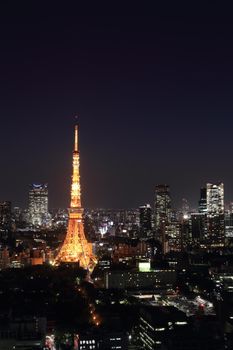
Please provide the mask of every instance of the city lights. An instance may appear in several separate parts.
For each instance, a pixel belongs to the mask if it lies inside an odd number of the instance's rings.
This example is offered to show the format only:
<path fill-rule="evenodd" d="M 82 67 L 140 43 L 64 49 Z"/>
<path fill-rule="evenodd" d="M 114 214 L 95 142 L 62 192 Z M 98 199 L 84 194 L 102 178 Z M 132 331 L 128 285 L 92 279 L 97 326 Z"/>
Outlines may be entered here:
<path fill-rule="evenodd" d="M 81 9 L 84 2 L 29 3 L 4 1 L 1 7 L 0 108 L 1 177 L 0 184 L 0 350 L 233 350 L 233 186 L 232 182 L 233 114 L 233 32 L 232 5 L 213 1 L 208 3 L 150 2 L 133 3 L 127 12 L 127 2 L 122 5 L 109 2 L 102 7 L 101 2 L 87 3 L 87 12 Z"/>
<path fill-rule="evenodd" d="M 81 206 L 80 176 L 79 173 L 79 162 L 78 139 L 78 127 L 76 124 L 75 129 L 75 145 L 73 153 L 73 172 L 71 190 L 71 200 L 69 213 L 68 228 L 66 236 L 63 244 L 55 260 L 56 265 L 63 262 L 71 263 L 79 263 L 80 266 L 90 271 L 93 269 L 97 261 L 92 251 L 92 244 L 87 242 L 84 232 L 83 219 L 83 210 Z"/>

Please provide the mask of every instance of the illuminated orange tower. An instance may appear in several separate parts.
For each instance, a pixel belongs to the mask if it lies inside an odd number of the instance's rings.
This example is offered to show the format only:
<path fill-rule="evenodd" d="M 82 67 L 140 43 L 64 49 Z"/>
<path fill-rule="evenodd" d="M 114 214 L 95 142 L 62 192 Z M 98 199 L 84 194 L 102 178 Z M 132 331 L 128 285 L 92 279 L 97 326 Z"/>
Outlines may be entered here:
<path fill-rule="evenodd" d="M 79 158 L 78 141 L 78 125 L 75 125 L 75 141 L 73 155 L 73 170 L 71 190 L 71 201 L 69 211 L 68 230 L 63 244 L 55 260 L 55 264 L 58 265 L 61 263 L 66 263 L 79 262 L 80 266 L 91 271 L 94 267 L 97 262 L 96 258 L 92 251 L 92 244 L 87 241 L 84 233 L 83 216 L 83 209 L 81 206 L 81 197 L 80 174 L 79 170 L 80 162 Z"/>

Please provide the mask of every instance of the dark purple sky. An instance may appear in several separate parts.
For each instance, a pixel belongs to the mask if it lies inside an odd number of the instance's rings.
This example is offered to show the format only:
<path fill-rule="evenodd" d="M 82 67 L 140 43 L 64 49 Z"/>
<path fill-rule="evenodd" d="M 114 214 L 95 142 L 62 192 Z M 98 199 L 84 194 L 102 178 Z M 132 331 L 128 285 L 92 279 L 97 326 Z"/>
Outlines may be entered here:
<path fill-rule="evenodd" d="M 90 207 L 136 207 L 146 202 L 152 202 L 155 184 L 169 183 L 176 206 L 184 196 L 195 206 L 199 196 L 199 188 L 209 181 L 224 181 L 227 201 L 233 200 L 233 169 L 232 160 L 233 138 L 233 27 L 230 9 L 222 9 L 221 14 L 218 6 L 213 3 L 210 8 L 192 9 L 154 9 L 150 8 L 128 12 L 103 12 L 100 8 L 85 10 L 78 8 L 38 7 L 39 3 L 24 8 L 20 5 L 0 9 L 0 116 L 1 120 L 0 137 L 1 170 L 0 175 L 0 200 L 11 200 L 16 205 L 27 205 L 28 184 L 34 182 L 49 182 L 50 207 L 68 207 L 73 135 L 73 115 L 80 114 L 81 179 L 84 205 Z"/>

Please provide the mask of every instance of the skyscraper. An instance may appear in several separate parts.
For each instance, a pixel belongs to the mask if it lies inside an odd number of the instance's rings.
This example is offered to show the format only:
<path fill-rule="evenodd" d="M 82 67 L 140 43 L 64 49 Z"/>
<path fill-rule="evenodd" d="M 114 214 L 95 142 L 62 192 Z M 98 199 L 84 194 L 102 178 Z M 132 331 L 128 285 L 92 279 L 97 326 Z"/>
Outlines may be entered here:
<path fill-rule="evenodd" d="M 55 264 L 66 263 L 79 263 L 80 266 L 88 270 L 92 270 L 94 267 L 97 261 L 92 251 L 92 244 L 88 242 L 85 236 L 84 230 L 83 217 L 83 209 L 81 205 L 81 193 L 80 176 L 79 167 L 80 163 L 78 145 L 78 124 L 75 127 L 75 141 L 73 155 L 73 171 L 71 189 L 71 199 L 69 211 L 68 230 L 63 244 L 55 260 Z"/>
<path fill-rule="evenodd" d="M 8 235 L 11 228 L 11 202 L 7 201 L 4 201 L 0 202 L 0 227 L 1 237 L 4 238 L 8 238 Z"/>
<path fill-rule="evenodd" d="M 171 220 L 171 205 L 170 188 L 168 185 L 164 184 L 165 185 L 157 185 L 155 191 L 155 202 L 154 206 L 155 226 L 156 230 L 160 229 L 162 225 L 166 225 L 170 224 Z"/>
<path fill-rule="evenodd" d="M 224 214 L 224 184 L 222 183 L 215 184 L 207 183 L 206 191 L 207 209 L 208 216 L 212 217 L 217 215 L 221 215 Z"/>
<path fill-rule="evenodd" d="M 140 228 L 140 234 L 142 238 L 146 238 L 150 236 L 152 231 L 152 213 L 151 206 L 148 204 L 144 205 L 139 207 Z"/>
<path fill-rule="evenodd" d="M 181 212 L 182 210 L 182 215 L 186 217 L 186 215 L 187 217 L 190 211 L 190 207 L 188 202 L 187 199 L 183 198 L 182 201 L 182 205 Z"/>
<path fill-rule="evenodd" d="M 46 184 L 32 184 L 31 186 L 30 184 L 29 195 L 29 223 L 33 226 L 40 226 L 46 223 L 46 220 L 48 216 L 48 185 Z"/>
<path fill-rule="evenodd" d="M 154 215 L 154 219 L 156 235 L 157 237 L 160 241 L 162 245 L 162 250 L 165 254 L 168 250 L 168 239 L 170 235 L 171 225 L 171 205 L 170 188 L 167 184 L 156 185 L 155 192 Z"/>
<path fill-rule="evenodd" d="M 205 187 L 203 188 L 201 188 L 200 191 L 199 210 L 199 213 L 207 213 L 207 188 Z"/>
<path fill-rule="evenodd" d="M 206 190 L 207 215 L 208 237 L 210 241 L 212 246 L 216 246 L 223 245 L 225 240 L 224 231 L 224 184 L 222 183 L 215 184 L 207 183 Z"/>
<path fill-rule="evenodd" d="M 200 244 L 206 240 L 207 230 L 207 215 L 204 213 L 199 213 L 201 212 L 197 213 L 192 213 L 191 216 L 191 240 L 192 244 Z"/>

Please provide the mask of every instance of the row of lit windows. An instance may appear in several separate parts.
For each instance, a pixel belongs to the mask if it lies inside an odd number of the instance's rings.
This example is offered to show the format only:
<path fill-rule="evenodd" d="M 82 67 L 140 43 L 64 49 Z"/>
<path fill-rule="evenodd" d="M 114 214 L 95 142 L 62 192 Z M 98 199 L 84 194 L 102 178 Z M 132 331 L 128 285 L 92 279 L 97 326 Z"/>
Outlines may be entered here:
<path fill-rule="evenodd" d="M 140 331 L 140 337 L 142 342 L 147 348 L 152 349 L 153 349 L 154 342 L 153 345 L 149 342 L 148 343 L 148 339 L 145 338 L 145 334 L 147 333 L 141 333 Z"/>
<path fill-rule="evenodd" d="M 95 344 L 95 340 L 82 340 L 81 339 L 80 344 Z"/>

